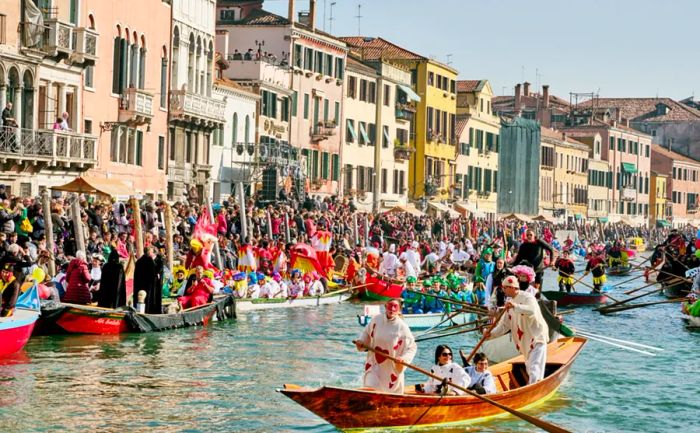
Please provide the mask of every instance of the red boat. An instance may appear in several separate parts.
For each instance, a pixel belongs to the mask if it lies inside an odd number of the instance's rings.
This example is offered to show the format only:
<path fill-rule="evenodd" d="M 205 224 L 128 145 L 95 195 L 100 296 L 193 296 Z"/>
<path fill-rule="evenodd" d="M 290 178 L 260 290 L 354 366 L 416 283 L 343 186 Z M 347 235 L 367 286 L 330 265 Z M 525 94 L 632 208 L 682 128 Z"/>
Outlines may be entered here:
<path fill-rule="evenodd" d="M 609 300 L 605 293 L 587 293 L 577 292 L 549 291 L 543 291 L 542 294 L 549 300 L 557 302 L 557 306 L 584 305 L 600 305 L 605 303 Z"/>
<path fill-rule="evenodd" d="M 19 351 L 25 346 L 31 335 L 40 313 L 38 292 L 35 286 L 23 294 L 17 301 L 15 310 L 13 315 L 9 317 L 0 318 L 0 357 L 6 356 Z"/>
<path fill-rule="evenodd" d="M 404 287 L 402 281 L 383 276 L 367 267 L 368 271 L 364 282 L 371 285 L 369 285 L 360 289 L 359 294 L 361 300 L 370 301 L 385 301 L 394 298 L 400 298 Z"/>
<path fill-rule="evenodd" d="M 191 326 L 208 325 L 215 317 L 219 320 L 235 317 L 235 304 L 232 296 L 224 296 L 206 304 L 171 314 L 142 314 L 132 310 L 110 309 L 86 305 L 47 303 L 42 306 L 43 317 L 38 332 L 43 334 L 58 333 L 81 334 L 118 334 L 130 332 L 154 332 Z"/>

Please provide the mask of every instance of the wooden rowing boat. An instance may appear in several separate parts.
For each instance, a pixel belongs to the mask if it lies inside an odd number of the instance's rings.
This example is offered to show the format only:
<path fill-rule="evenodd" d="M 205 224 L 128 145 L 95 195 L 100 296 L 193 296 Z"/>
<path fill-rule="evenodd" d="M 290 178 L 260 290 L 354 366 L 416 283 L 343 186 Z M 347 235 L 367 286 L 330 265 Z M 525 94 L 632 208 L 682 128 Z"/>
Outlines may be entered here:
<path fill-rule="evenodd" d="M 609 300 L 605 293 L 595 293 L 573 292 L 551 291 L 542 291 L 542 293 L 548 300 L 557 301 L 557 306 L 586 305 L 598 305 L 606 303 Z"/>
<path fill-rule="evenodd" d="M 672 299 L 686 297 L 690 292 L 691 288 L 691 284 L 684 281 L 682 281 L 675 283 L 668 283 L 665 281 L 660 283 L 663 288 L 663 295 L 668 298 Z"/>
<path fill-rule="evenodd" d="M 0 357 L 10 355 L 21 350 L 26 344 L 32 334 L 36 322 L 40 314 L 39 306 L 39 299 L 36 287 L 34 287 L 25 292 L 17 301 L 13 316 L 0 318 Z"/>
<path fill-rule="evenodd" d="M 606 271 L 607 275 L 612 276 L 623 276 L 627 275 L 631 272 L 632 266 L 630 265 L 618 265 L 616 266 L 610 267 L 606 269 Z"/>
<path fill-rule="evenodd" d="M 205 325 L 216 319 L 221 320 L 235 316 L 234 298 L 230 295 L 216 298 L 212 302 L 196 307 L 170 314 L 142 314 L 132 310 L 102 308 L 94 306 L 63 303 L 47 302 L 42 304 L 42 318 L 36 332 L 42 334 L 62 333 L 75 334 L 118 334 L 132 332 L 153 332 L 192 326 Z"/>
<path fill-rule="evenodd" d="M 404 394 L 391 394 L 376 391 L 370 388 L 353 389 L 325 386 L 318 388 L 309 388 L 288 384 L 278 391 L 341 430 L 455 424 L 478 421 L 507 413 L 497 407 L 472 396 L 446 396 L 417 394 L 411 391 Z M 573 363 L 587 340 L 581 337 L 561 338 L 548 345 L 547 362 L 544 380 L 526 386 L 524 357 L 520 356 L 491 367 L 498 392 L 487 396 L 491 399 L 515 409 L 523 409 L 545 401 L 555 393 L 568 374 Z"/>
<path fill-rule="evenodd" d="M 460 313 L 453 316 L 449 313 L 435 313 L 413 314 L 405 314 L 401 316 L 405 323 L 413 330 L 439 329 L 453 326 L 466 324 L 472 322 L 478 318 L 475 314 L 466 312 Z M 358 321 L 361 326 L 366 326 L 374 315 L 368 314 L 358 315 Z"/>
<path fill-rule="evenodd" d="M 240 312 L 283 308 L 304 307 L 309 307 L 328 304 L 336 304 L 347 300 L 351 297 L 351 293 L 347 292 L 332 294 L 334 293 L 330 293 L 318 296 L 294 298 L 259 298 L 255 299 L 247 298 L 236 300 L 236 310 Z"/>

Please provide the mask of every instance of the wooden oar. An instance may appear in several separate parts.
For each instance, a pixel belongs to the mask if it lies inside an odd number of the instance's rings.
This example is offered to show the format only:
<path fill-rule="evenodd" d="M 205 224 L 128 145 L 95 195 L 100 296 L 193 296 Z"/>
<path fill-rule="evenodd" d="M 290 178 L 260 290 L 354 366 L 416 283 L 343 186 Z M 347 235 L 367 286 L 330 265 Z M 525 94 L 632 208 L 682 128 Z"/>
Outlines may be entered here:
<path fill-rule="evenodd" d="M 441 325 L 449 320 L 450 320 L 458 314 L 462 313 L 461 309 L 451 313 L 443 320 L 429 328 L 420 335 L 425 335 L 429 333 L 434 329 L 437 328 Z"/>
<path fill-rule="evenodd" d="M 443 382 L 452 387 L 495 406 L 540 428 L 548 432 L 555 433 L 572 433 L 572 432 L 547 421 L 541 419 L 527 414 L 500 403 L 466 388 L 448 381 L 444 378 L 419 367 L 403 361 L 388 354 L 382 352 L 378 352 L 374 349 L 365 345 L 358 341 L 354 341 L 355 345 L 360 345 L 367 350 L 381 355 L 397 364 L 410 368 L 436 380 Z"/>
<path fill-rule="evenodd" d="M 461 330 L 453 332 L 445 333 L 433 333 L 438 335 L 432 335 L 417 337 L 414 341 L 419 342 L 426 341 L 439 338 L 450 336 L 471 332 L 481 329 L 481 326 L 477 326 L 475 327 L 469 328 L 465 330 Z"/>
<path fill-rule="evenodd" d="M 644 276 L 644 274 L 640 274 L 631 278 L 615 284 L 609 287 L 616 287 L 627 283 L 635 280 L 639 278 Z"/>
<path fill-rule="evenodd" d="M 584 336 L 588 335 L 613 341 L 643 348 L 648 349 L 659 351 L 664 351 L 664 349 L 659 347 L 651 346 L 630 341 L 611 337 L 603 335 L 592 333 L 586 330 L 581 330 L 580 328 L 575 332 Z"/>
<path fill-rule="evenodd" d="M 657 281 L 649 283 L 641 287 L 629 290 L 625 292 L 624 293 L 624 294 L 629 295 L 643 289 L 656 284 L 660 284 L 666 282 L 671 282 L 672 284 L 676 284 L 684 281 L 688 282 L 687 280 L 681 277 L 673 275 L 663 271 L 659 271 L 673 276 L 670 279 L 660 282 Z"/>
<path fill-rule="evenodd" d="M 628 310 L 637 308 L 641 308 L 660 304 L 675 303 L 682 302 L 686 300 L 685 298 L 677 298 L 673 299 L 646 303 L 626 305 L 600 311 L 603 314 L 609 314 Z"/>
<path fill-rule="evenodd" d="M 470 353 L 466 359 L 466 363 L 468 364 L 477 352 L 478 350 L 486 339 L 487 335 L 489 335 L 492 330 L 496 327 L 501 318 L 505 313 L 507 311 L 505 307 L 499 311 L 495 317 L 493 322 L 485 332 L 480 340 Z"/>
<path fill-rule="evenodd" d="M 604 314 L 604 310 L 609 310 L 619 305 L 621 305 L 636 299 L 652 294 L 661 292 L 664 288 L 659 288 L 630 298 L 611 304 L 601 307 L 594 309 Z"/>
<path fill-rule="evenodd" d="M 326 297 L 345 292 L 349 291 L 353 291 L 358 289 L 372 285 L 374 283 L 367 283 L 361 285 L 343 288 L 335 291 L 329 292 L 320 296 Z"/>

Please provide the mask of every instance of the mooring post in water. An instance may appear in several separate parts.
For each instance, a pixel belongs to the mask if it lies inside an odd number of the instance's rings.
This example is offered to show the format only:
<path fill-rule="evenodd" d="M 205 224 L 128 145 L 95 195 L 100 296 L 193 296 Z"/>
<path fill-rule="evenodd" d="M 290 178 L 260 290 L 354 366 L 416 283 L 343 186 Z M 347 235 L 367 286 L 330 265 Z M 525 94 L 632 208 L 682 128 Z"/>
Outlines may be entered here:
<path fill-rule="evenodd" d="M 46 241 L 46 247 L 50 254 L 50 258 L 48 263 L 49 271 L 49 275 L 53 278 L 56 274 L 55 258 L 53 224 L 51 216 L 50 201 L 48 190 L 44 189 L 41 194 L 43 211 Z"/>

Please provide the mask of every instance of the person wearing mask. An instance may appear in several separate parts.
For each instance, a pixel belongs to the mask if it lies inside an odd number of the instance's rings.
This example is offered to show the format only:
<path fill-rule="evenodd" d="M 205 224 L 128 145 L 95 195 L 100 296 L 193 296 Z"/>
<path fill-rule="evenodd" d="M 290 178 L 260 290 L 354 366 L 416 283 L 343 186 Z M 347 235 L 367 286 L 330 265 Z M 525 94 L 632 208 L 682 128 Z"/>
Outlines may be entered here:
<path fill-rule="evenodd" d="M 404 394 L 404 374 L 405 366 L 382 357 L 381 354 L 366 350 L 368 347 L 387 354 L 407 363 L 411 363 L 417 351 L 417 346 L 411 330 L 401 317 L 401 299 L 394 298 L 385 303 L 385 312 L 373 317 L 363 331 L 360 337 L 355 342 L 357 351 L 368 351 L 364 367 L 363 386 L 372 388 L 378 391 L 399 394 Z"/>
<path fill-rule="evenodd" d="M 137 305 L 138 292 L 142 290 L 146 292 L 146 302 L 145 314 L 162 314 L 162 289 L 160 284 L 159 271 L 156 264 L 157 253 L 155 247 L 145 247 L 143 256 L 136 261 L 134 271 L 133 305 Z"/>
<path fill-rule="evenodd" d="M 107 263 L 102 267 L 102 278 L 99 291 L 97 292 L 98 306 L 105 308 L 117 308 L 126 305 L 127 298 L 126 291 L 126 279 L 124 269 L 120 262 L 120 258 L 118 252 L 112 249 L 109 254 Z"/>
<path fill-rule="evenodd" d="M 0 295 L 1 299 L 0 306 L 0 317 L 9 317 L 13 315 L 16 302 L 20 292 L 20 284 L 15 273 L 15 263 L 14 258 L 5 255 L 0 262 Z"/>

